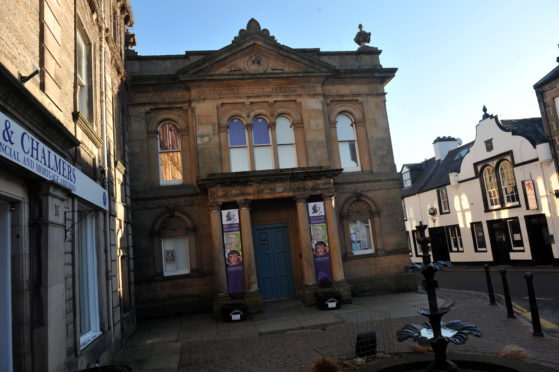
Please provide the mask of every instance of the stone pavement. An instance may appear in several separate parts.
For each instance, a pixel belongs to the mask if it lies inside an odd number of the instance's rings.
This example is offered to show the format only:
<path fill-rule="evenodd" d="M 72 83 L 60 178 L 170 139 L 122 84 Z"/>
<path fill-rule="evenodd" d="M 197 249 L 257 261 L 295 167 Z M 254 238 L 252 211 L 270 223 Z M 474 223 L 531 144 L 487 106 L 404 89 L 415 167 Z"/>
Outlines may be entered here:
<path fill-rule="evenodd" d="M 352 304 L 343 305 L 341 309 L 328 311 L 302 307 L 299 301 L 286 301 L 265 304 L 263 312 L 252 316 L 249 320 L 233 323 L 213 319 L 207 314 L 158 319 L 139 322 L 136 334 L 128 341 L 116 360 L 131 367 L 136 371 L 148 372 L 165 371 L 309 371 L 311 363 L 323 355 L 334 359 L 351 356 L 354 350 L 356 333 L 366 331 L 371 327 L 376 331 L 380 350 L 390 352 L 410 350 L 411 340 L 399 344 L 395 339 L 395 332 L 407 323 L 421 323 L 427 320 L 416 313 L 420 307 L 427 307 L 426 295 L 421 293 L 401 293 L 381 296 L 354 298 Z M 449 345 L 449 351 L 496 356 L 503 346 L 513 344 L 520 346 L 530 353 L 534 362 L 553 368 L 559 368 L 559 339 L 552 337 L 532 337 L 531 325 L 523 319 L 507 319 L 505 310 L 500 306 L 490 306 L 484 296 L 475 293 L 445 290 L 440 290 L 440 305 L 454 305 L 449 313 L 442 319 L 446 321 L 457 319 L 478 325 L 484 335 L 480 338 L 473 337 L 463 346 Z"/>

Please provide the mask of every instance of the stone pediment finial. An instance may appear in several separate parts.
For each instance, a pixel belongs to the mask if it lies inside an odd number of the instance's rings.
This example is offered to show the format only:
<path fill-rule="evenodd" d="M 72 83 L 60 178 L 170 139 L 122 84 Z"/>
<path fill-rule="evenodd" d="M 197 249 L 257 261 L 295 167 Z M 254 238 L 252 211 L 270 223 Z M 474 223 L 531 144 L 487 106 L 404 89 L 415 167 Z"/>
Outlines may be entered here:
<path fill-rule="evenodd" d="M 370 43 L 370 39 L 371 33 L 369 32 L 364 31 L 361 23 L 358 27 L 360 31 L 358 32 L 357 33 L 353 41 L 361 47 L 363 47 Z"/>
<path fill-rule="evenodd" d="M 271 36 L 268 29 L 262 29 L 259 23 L 256 19 L 252 18 L 247 23 L 246 29 L 240 29 L 238 35 L 233 39 L 233 43 L 238 43 L 244 40 L 253 35 L 259 35 L 272 41 L 276 41 L 275 37 Z"/>

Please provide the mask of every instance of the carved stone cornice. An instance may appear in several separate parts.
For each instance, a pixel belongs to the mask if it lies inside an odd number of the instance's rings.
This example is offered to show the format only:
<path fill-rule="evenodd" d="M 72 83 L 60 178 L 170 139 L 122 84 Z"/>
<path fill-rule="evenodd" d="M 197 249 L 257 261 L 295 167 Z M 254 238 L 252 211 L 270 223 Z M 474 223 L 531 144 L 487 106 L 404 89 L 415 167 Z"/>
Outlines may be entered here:
<path fill-rule="evenodd" d="M 334 194 L 334 178 L 343 170 L 318 167 L 311 167 L 286 170 L 275 170 L 211 174 L 205 179 L 198 181 L 199 185 L 207 190 L 210 202 L 218 201 L 223 202 L 233 201 L 242 205 L 242 199 L 252 200 L 272 198 L 293 197 L 313 194 L 318 195 L 326 193 Z"/>
<path fill-rule="evenodd" d="M 235 43 L 239 43 L 252 36 L 255 35 L 262 37 L 274 42 L 277 42 L 274 36 L 271 36 L 268 29 L 261 29 L 259 22 L 252 18 L 248 22 L 246 28 L 239 30 L 238 36 L 235 37 L 232 42 Z"/>

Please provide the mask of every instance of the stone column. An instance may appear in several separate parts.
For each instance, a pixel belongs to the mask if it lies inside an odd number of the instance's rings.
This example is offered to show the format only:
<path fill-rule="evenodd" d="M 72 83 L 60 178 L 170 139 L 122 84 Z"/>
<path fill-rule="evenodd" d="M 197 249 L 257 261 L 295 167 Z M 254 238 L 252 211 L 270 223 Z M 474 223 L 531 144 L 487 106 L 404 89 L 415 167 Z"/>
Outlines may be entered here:
<path fill-rule="evenodd" d="M 241 234 L 245 281 L 247 291 L 254 291 L 258 290 L 257 275 L 256 271 L 255 256 L 253 244 L 252 228 L 250 214 L 250 200 L 240 200 L 238 203 L 240 210 L 240 216 Z"/>
<path fill-rule="evenodd" d="M 222 161 L 221 168 L 223 173 L 227 173 L 230 172 L 230 161 L 229 157 L 228 136 L 228 129 L 227 125 L 221 125 L 220 123 L 219 130 L 219 142 L 221 154 L 221 163 Z"/>
<path fill-rule="evenodd" d="M 296 202 L 299 234 L 299 243 L 301 248 L 302 264 L 304 285 L 314 285 L 316 282 L 314 271 L 314 262 L 312 252 L 310 230 L 307 209 L 307 195 L 300 195 L 295 198 Z"/>
<path fill-rule="evenodd" d="M 307 208 L 307 195 L 299 195 L 295 197 L 296 202 L 299 236 L 299 241 L 301 252 L 301 261 L 303 276 L 303 302 L 307 305 L 313 305 L 316 301 L 315 293 L 316 291 L 316 282 L 314 264 L 314 260 L 312 252 L 312 245 Z"/>
<path fill-rule="evenodd" d="M 323 195 L 326 219 L 330 252 L 333 280 L 338 281 L 345 279 L 338 231 L 338 226 L 336 216 L 334 202 L 335 204 L 335 199 L 334 195 Z"/>
<path fill-rule="evenodd" d="M 247 133 L 247 142 L 248 140 L 247 146 L 249 154 L 250 166 L 250 170 L 255 170 L 255 162 L 254 155 L 253 142 L 252 123 L 245 123 L 245 129 Z"/>
<path fill-rule="evenodd" d="M 210 226 L 212 239 L 214 258 L 214 276 L 216 291 L 218 296 L 227 294 L 226 273 L 224 256 L 222 228 L 221 223 L 221 203 L 209 203 L 210 217 Z"/>
<path fill-rule="evenodd" d="M 335 195 L 323 195 L 326 219 L 330 249 L 330 254 L 334 284 L 335 288 L 341 293 L 342 301 L 347 302 L 351 302 L 351 288 L 345 280 L 345 276 L 342 259 L 341 248 L 339 237 L 337 219 L 335 209 Z"/>

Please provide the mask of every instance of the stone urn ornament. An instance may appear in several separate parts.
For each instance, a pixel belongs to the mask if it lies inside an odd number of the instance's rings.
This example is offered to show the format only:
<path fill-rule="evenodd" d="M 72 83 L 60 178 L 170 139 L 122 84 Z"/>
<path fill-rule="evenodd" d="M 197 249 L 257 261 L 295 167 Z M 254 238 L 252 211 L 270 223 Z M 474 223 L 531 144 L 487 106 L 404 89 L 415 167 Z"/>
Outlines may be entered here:
<path fill-rule="evenodd" d="M 371 33 L 363 30 L 363 26 L 360 23 L 358 27 L 360 31 L 358 32 L 357 33 L 353 41 L 361 47 L 366 47 L 370 42 Z"/>

